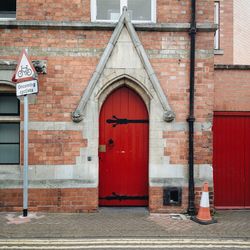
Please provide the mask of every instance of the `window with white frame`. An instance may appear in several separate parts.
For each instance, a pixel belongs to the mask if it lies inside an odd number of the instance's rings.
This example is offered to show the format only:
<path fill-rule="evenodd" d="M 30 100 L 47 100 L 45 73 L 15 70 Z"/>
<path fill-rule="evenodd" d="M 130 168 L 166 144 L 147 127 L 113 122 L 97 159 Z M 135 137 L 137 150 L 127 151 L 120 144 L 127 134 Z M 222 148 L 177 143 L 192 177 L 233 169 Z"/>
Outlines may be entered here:
<path fill-rule="evenodd" d="M 218 50 L 219 48 L 220 50 L 220 7 L 219 2 L 214 2 L 214 22 L 218 27 L 218 28 L 215 33 L 214 40 L 214 49 Z"/>
<path fill-rule="evenodd" d="M 126 6 L 131 19 L 135 23 L 143 23 L 156 22 L 156 0 L 91 0 L 91 18 L 93 22 L 117 22 L 122 12 L 123 7 Z"/>
<path fill-rule="evenodd" d="M 20 160 L 20 127 L 19 116 L 20 114 L 19 101 L 14 93 L 1 93 L 0 96 L 0 164 L 19 164 Z"/>
<path fill-rule="evenodd" d="M 2 18 L 7 19 L 5 18 L 10 19 L 15 19 L 16 17 L 16 0 L 0 0 L 0 19 Z"/>

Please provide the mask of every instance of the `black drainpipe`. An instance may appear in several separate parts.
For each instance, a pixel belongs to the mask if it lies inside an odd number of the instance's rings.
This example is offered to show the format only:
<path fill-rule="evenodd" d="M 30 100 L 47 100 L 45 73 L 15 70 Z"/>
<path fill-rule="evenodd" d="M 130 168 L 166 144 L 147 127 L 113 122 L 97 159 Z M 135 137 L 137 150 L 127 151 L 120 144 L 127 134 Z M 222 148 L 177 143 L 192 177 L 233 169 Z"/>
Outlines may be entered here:
<path fill-rule="evenodd" d="M 194 124 L 195 120 L 194 113 L 194 96 L 195 74 L 195 51 L 196 27 L 196 0 L 191 0 L 191 25 L 190 30 L 189 32 L 191 41 L 190 48 L 190 88 L 189 109 L 189 116 L 187 119 L 187 121 L 189 125 L 189 185 L 188 206 L 188 211 L 187 209 L 188 214 L 192 216 L 195 215 L 195 207 L 194 202 L 195 198 L 194 187 Z"/>

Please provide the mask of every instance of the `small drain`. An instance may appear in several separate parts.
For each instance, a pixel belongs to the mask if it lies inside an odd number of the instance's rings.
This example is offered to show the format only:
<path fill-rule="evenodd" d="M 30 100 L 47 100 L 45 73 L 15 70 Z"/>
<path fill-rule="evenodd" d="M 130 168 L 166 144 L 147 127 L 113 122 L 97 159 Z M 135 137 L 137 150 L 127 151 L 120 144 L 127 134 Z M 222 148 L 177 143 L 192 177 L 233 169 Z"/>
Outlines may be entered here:
<path fill-rule="evenodd" d="M 174 220 L 187 220 L 188 219 L 186 215 L 182 214 L 169 214 L 170 218 Z"/>

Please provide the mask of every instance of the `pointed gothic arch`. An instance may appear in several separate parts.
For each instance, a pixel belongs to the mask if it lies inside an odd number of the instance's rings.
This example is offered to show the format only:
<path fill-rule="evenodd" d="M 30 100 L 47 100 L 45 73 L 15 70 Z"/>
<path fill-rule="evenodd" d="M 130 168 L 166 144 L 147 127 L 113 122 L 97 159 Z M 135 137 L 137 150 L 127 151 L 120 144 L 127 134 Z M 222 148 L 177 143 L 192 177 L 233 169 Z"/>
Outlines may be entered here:
<path fill-rule="evenodd" d="M 147 107 L 149 111 L 150 101 L 153 97 L 152 95 L 147 88 L 136 79 L 133 77 L 124 74 L 117 77 L 106 83 L 98 92 L 95 96 L 98 100 L 99 106 L 99 111 L 107 96 L 114 90 L 123 86 L 126 86 L 130 88 L 138 94 L 142 99 Z"/>
<path fill-rule="evenodd" d="M 165 156 L 164 149 L 166 143 L 162 133 L 167 128 L 173 125 L 165 123 L 174 121 L 175 115 L 169 104 L 166 96 L 156 75 L 144 49 L 130 21 L 125 9 L 120 19 L 102 56 L 82 96 L 76 109 L 72 114 L 72 118 L 74 122 L 79 122 L 82 127 L 82 132 L 88 143 L 87 147 L 81 149 L 81 156 L 79 160 L 79 166 L 85 174 L 91 181 L 92 187 L 98 187 L 99 167 L 99 159 L 98 154 L 100 133 L 99 135 L 100 111 L 103 103 L 112 91 L 124 85 L 132 89 L 141 97 L 147 108 L 148 112 L 149 128 L 148 159 L 148 177 L 149 187 L 154 186 L 159 172 L 165 172 L 165 167 L 169 162 L 168 156 Z"/>
<path fill-rule="evenodd" d="M 153 87 L 157 97 L 160 102 L 164 112 L 162 116 L 164 121 L 170 122 L 174 120 L 175 115 L 170 106 L 167 98 L 155 73 L 152 66 L 142 45 L 127 12 L 126 6 L 125 8 L 124 6 L 123 13 L 120 18 L 105 50 L 84 92 L 76 109 L 72 114 L 72 118 L 74 122 L 79 122 L 83 120 L 83 113 L 86 106 L 102 75 L 107 63 L 110 58 L 113 51 L 117 44 L 117 42 L 122 33 L 125 27 L 129 35 L 137 54 Z"/>

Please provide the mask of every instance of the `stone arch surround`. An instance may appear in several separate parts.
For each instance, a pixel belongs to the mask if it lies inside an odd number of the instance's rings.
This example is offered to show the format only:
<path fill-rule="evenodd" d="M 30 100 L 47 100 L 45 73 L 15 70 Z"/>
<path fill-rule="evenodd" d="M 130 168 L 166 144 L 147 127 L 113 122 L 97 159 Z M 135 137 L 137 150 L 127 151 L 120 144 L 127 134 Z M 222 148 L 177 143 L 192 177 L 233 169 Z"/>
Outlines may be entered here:
<path fill-rule="evenodd" d="M 158 173 L 168 161 L 168 157 L 164 155 L 165 140 L 162 135 L 166 124 L 162 118 L 163 109 L 161 104 L 157 98 L 155 93 L 149 91 L 145 84 L 132 80 L 136 78 L 124 74 L 113 78 L 115 79 L 109 81 L 101 87 L 101 81 L 99 81 L 88 102 L 84 111 L 83 116 L 84 118 L 82 122 L 83 126 L 83 134 L 87 137 L 88 143 L 88 147 L 84 148 L 81 156 L 83 161 L 82 163 L 90 169 L 90 165 L 92 165 L 92 182 L 96 188 L 98 187 L 99 171 L 98 149 L 99 139 L 99 113 L 102 105 L 109 94 L 115 89 L 125 85 L 133 89 L 137 93 L 139 94 L 144 101 L 147 107 L 149 115 L 149 184 L 154 185 L 150 180 L 158 177 Z M 90 162 L 85 162 L 89 155 L 94 160 Z M 91 178 L 90 174 L 88 178 Z"/>

